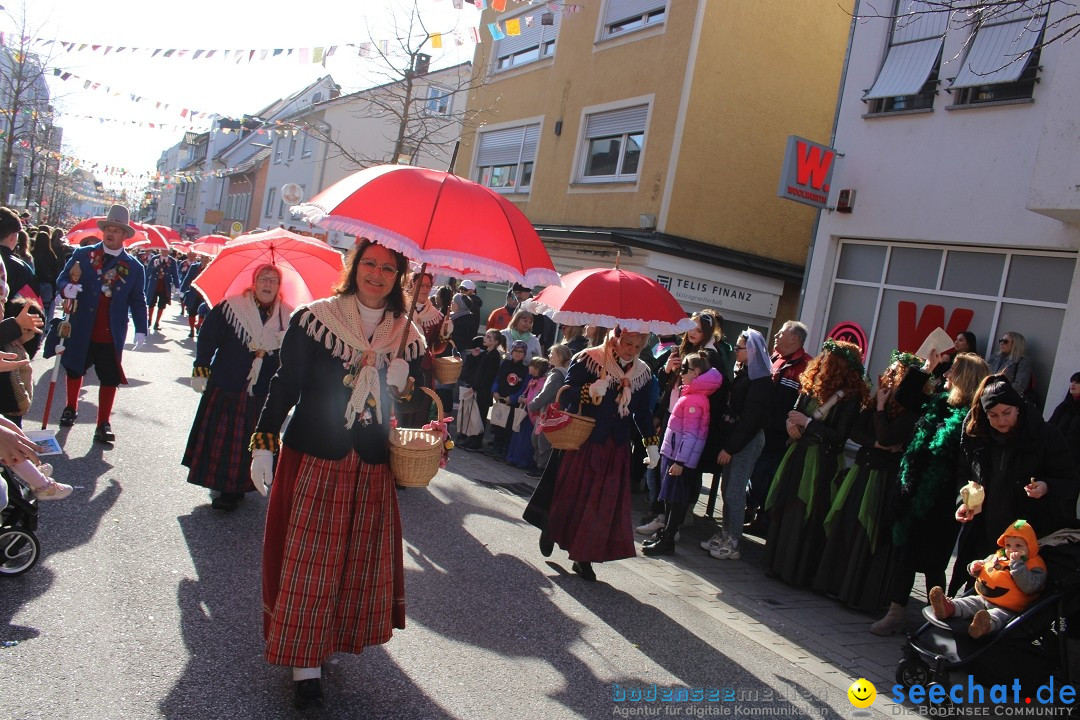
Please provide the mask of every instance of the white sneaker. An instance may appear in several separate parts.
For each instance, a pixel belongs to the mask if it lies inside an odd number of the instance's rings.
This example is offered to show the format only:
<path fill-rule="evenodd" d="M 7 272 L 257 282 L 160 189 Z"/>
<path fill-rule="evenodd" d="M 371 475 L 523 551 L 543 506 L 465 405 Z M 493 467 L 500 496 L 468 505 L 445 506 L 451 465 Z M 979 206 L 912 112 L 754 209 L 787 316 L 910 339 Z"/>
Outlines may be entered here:
<path fill-rule="evenodd" d="M 710 549 L 709 554 L 714 558 L 724 560 L 740 560 L 740 553 L 737 546 L 733 547 L 729 544 L 725 544 L 715 549 Z"/>
<path fill-rule="evenodd" d="M 36 499 L 40 501 L 45 500 L 62 500 L 69 496 L 73 491 L 73 487 L 69 485 L 57 482 L 48 477 L 48 483 L 40 488 L 33 490 Z"/>
<path fill-rule="evenodd" d="M 700 547 L 705 550 L 711 550 L 714 548 L 718 548 L 727 543 L 727 535 L 722 531 L 716 533 L 710 538 L 699 543 Z"/>
<path fill-rule="evenodd" d="M 665 526 L 665 515 L 661 513 L 656 516 L 652 521 L 648 523 L 635 528 L 635 533 L 643 535 L 652 535 L 657 532 Z"/>

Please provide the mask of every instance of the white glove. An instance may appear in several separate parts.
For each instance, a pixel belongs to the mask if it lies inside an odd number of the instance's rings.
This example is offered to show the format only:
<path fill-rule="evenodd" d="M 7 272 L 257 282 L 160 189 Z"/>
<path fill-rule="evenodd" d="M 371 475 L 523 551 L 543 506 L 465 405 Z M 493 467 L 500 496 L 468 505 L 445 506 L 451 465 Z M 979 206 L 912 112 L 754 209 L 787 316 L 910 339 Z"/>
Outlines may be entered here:
<path fill-rule="evenodd" d="M 82 291 L 82 284 L 68 284 L 63 289 L 61 293 L 64 298 L 69 299 L 75 299 L 78 293 Z"/>
<path fill-rule="evenodd" d="M 144 333 L 140 333 L 136 332 L 134 336 L 133 344 L 131 349 L 136 350 L 140 348 L 145 342 L 148 336 Z"/>
<path fill-rule="evenodd" d="M 408 377 L 409 367 L 407 362 L 400 358 L 396 358 L 389 363 L 386 375 L 386 380 L 387 384 L 393 386 L 400 392 L 406 385 Z"/>
<path fill-rule="evenodd" d="M 649 469 L 653 469 L 658 466 L 660 458 L 660 453 L 657 445 L 651 445 L 646 447 L 647 457 L 645 463 Z"/>
<path fill-rule="evenodd" d="M 200 376 L 196 377 L 194 375 L 191 379 L 191 386 L 194 391 L 200 394 L 204 393 L 208 382 L 208 378 L 204 376 Z"/>
<path fill-rule="evenodd" d="M 266 496 L 273 481 L 273 452 L 263 449 L 255 449 L 252 453 L 252 460 L 250 468 L 250 473 L 252 482 L 255 488 L 261 495 Z"/>

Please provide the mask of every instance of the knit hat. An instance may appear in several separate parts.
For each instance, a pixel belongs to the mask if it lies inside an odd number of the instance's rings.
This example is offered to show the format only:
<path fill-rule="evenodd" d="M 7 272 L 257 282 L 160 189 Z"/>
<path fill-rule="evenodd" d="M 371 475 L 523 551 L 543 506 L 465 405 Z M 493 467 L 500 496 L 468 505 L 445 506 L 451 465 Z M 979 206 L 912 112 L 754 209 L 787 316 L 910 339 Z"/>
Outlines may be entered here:
<path fill-rule="evenodd" d="M 1004 375 L 991 376 L 985 381 L 980 398 L 980 403 L 984 412 L 999 404 L 1009 405 L 1020 408 L 1024 403 L 1023 399 Z"/>
<path fill-rule="evenodd" d="M 471 348 L 476 349 L 480 349 L 484 348 L 484 335 L 477 335 L 472 339 L 471 344 Z"/>
<path fill-rule="evenodd" d="M 510 348 L 511 353 L 517 350 L 521 350 L 523 353 L 527 353 L 528 349 L 528 346 L 526 342 L 519 340 L 513 343 Z"/>

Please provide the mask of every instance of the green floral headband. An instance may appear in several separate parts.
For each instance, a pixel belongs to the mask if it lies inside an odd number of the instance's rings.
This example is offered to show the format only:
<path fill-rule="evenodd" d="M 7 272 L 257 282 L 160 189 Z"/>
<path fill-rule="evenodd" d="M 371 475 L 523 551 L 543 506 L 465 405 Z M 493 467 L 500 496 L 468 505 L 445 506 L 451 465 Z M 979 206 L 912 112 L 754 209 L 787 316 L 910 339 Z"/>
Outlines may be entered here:
<path fill-rule="evenodd" d="M 898 363 L 909 368 L 921 369 L 924 363 L 922 359 L 912 353 L 892 350 L 890 364 Z"/>
<path fill-rule="evenodd" d="M 828 352 L 843 357 L 853 369 L 857 371 L 862 377 L 865 373 L 861 359 L 855 351 L 848 347 L 842 346 L 829 337 L 822 345 L 822 351 Z"/>

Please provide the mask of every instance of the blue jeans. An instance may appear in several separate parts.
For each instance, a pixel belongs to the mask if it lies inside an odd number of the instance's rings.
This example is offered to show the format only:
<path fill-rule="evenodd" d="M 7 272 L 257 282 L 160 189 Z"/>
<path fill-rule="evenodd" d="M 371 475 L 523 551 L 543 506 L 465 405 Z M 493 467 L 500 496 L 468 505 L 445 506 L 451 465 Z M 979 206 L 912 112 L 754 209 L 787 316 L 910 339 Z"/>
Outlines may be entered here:
<path fill-rule="evenodd" d="M 723 506 L 722 527 L 736 541 L 741 538 L 745 514 L 747 486 L 756 463 L 764 447 L 764 433 L 760 430 L 744 448 L 733 456 L 724 470 L 722 484 Z"/>

